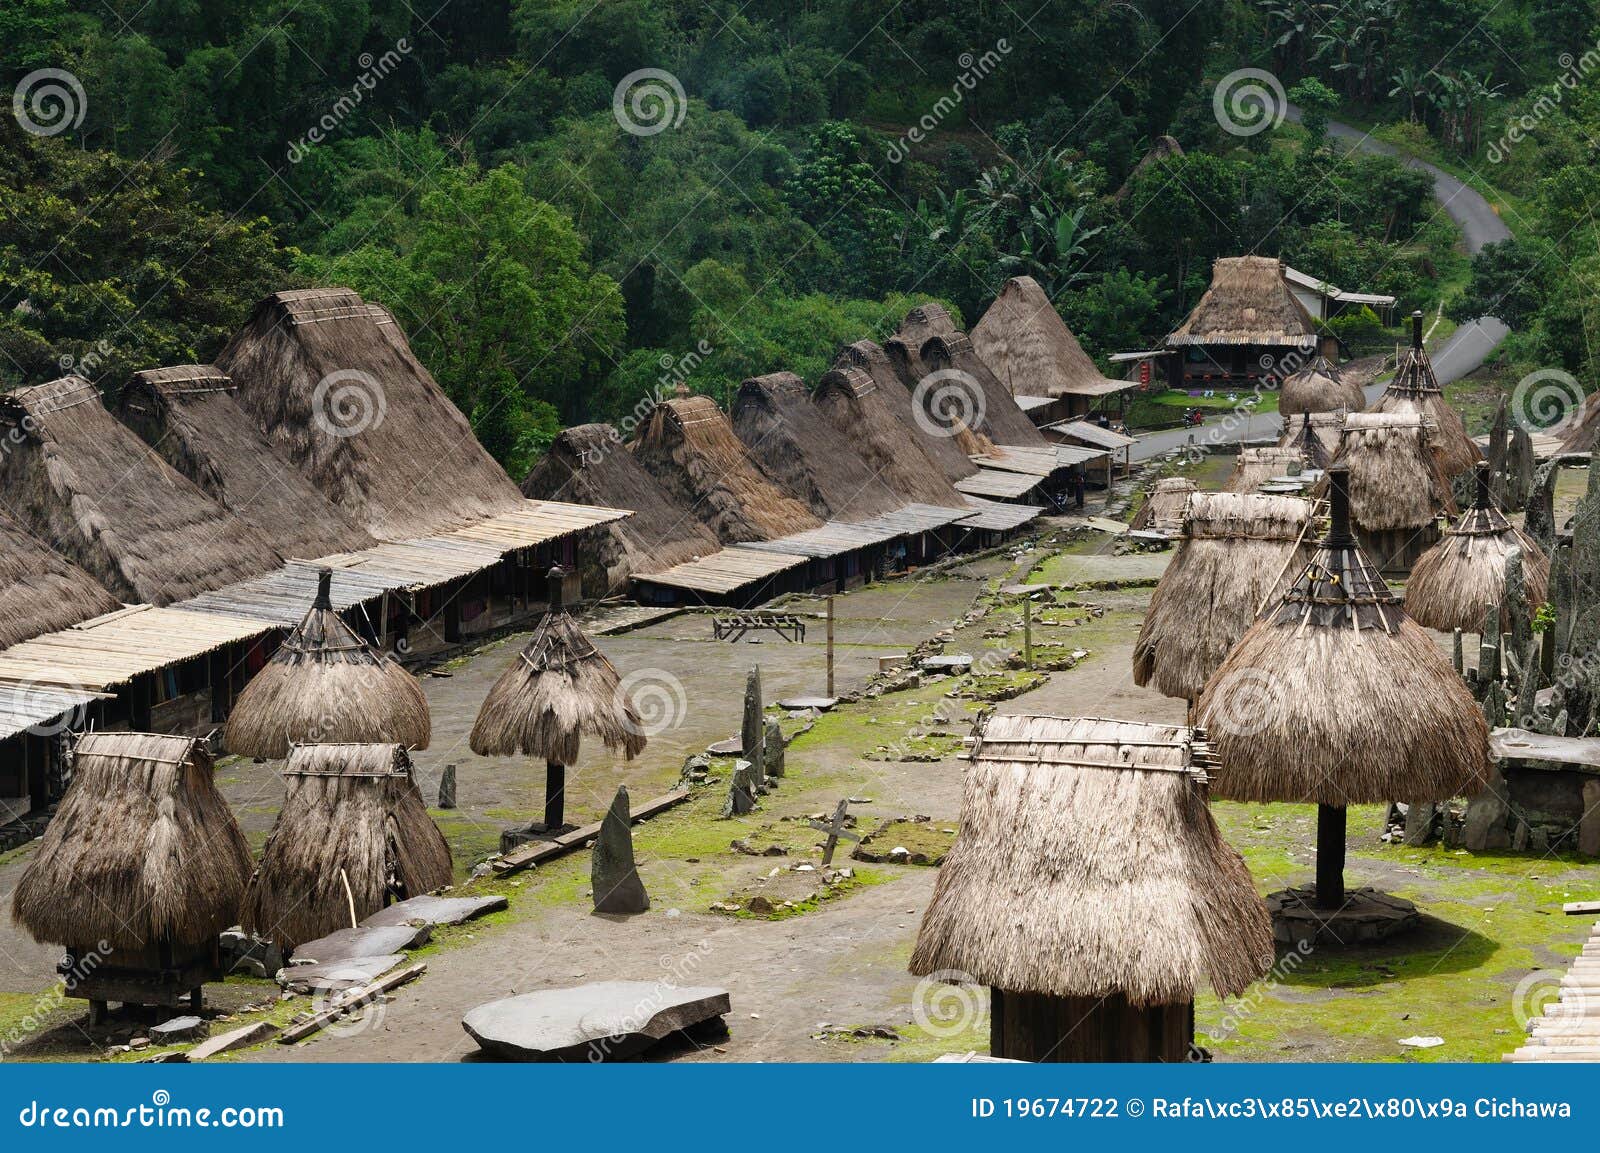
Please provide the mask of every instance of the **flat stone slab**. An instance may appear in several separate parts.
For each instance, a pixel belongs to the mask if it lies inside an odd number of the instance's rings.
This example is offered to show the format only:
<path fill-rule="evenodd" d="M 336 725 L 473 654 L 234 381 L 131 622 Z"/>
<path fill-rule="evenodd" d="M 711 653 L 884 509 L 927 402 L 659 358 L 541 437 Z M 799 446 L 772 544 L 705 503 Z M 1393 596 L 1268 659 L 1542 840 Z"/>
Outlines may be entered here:
<path fill-rule="evenodd" d="M 536 992 L 487 1003 L 468 1012 L 462 1022 L 465 1030 L 483 1050 L 502 1059 L 521 1062 L 625 1060 L 640 1053 L 672 1033 L 719 1018 L 731 1010 L 728 992 L 716 987 L 674 987 L 655 982 L 613 981 Z"/>
<path fill-rule="evenodd" d="M 201 1039 L 207 1036 L 209 1032 L 208 1022 L 198 1016 L 187 1015 L 174 1018 L 149 1028 L 148 1035 L 153 1045 L 171 1044 Z"/>
<path fill-rule="evenodd" d="M 334 992 L 365 985 L 402 964 L 406 958 L 401 954 L 395 953 L 381 956 L 349 958 L 337 961 L 287 966 L 278 972 L 276 978 L 280 986 L 291 992 L 306 994 L 318 992 Z"/>
<path fill-rule="evenodd" d="M 741 737 L 735 737 L 708 745 L 707 753 L 712 756 L 720 757 L 741 755 L 743 750 L 743 742 Z"/>
<path fill-rule="evenodd" d="M 813 709 L 819 712 L 828 712 L 837 705 L 837 698 L 822 696 L 800 696 L 782 699 L 778 703 L 780 707 L 787 710 L 802 710 Z"/>
<path fill-rule="evenodd" d="M 361 922 L 363 928 L 403 926 L 413 922 L 420 922 L 429 926 L 457 925 L 487 914 L 505 909 L 509 903 L 504 895 L 453 898 L 423 895 L 388 906 Z"/>
<path fill-rule="evenodd" d="M 971 668 L 973 661 L 972 656 L 967 654 L 933 656 L 922 659 L 920 663 L 920 668 L 926 671 L 964 671 Z"/>
<path fill-rule="evenodd" d="M 1334 911 L 1317 908 L 1313 889 L 1290 889 L 1271 894 L 1265 899 L 1273 921 L 1275 939 L 1279 944 L 1330 946 L 1365 944 L 1380 941 L 1415 928 L 1422 918 L 1413 902 L 1368 888 L 1347 891 L 1343 907 Z"/>
<path fill-rule="evenodd" d="M 297 946 L 293 952 L 293 959 L 304 962 L 328 964 L 349 959 L 378 957 L 411 949 L 427 942 L 431 932 L 428 926 L 398 925 L 368 928 L 341 929 L 316 940 Z"/>

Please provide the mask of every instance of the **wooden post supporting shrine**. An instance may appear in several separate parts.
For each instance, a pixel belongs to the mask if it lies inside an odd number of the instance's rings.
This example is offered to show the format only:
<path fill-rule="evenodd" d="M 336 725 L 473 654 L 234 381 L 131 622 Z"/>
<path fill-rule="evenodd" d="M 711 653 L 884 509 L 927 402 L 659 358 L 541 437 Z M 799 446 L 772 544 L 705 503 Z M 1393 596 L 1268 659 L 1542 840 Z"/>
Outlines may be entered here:
<path fill-rule="evenodd" d="M 1347 811 L 1344 806 L 1318 805 L 1316 881 L 1316 905 L 1322 909 L 1340 909 L 1345 901 L 1344 871 L 1346 856 Z"/>
<path fill-rule="evenodd" d="M 564 825 L 564 794 L 566 779 L 566 766 L 553 762 L 547 762 L 546 790 L 544 816 L 544 832 L 551 833 L 559 831 Z"/>

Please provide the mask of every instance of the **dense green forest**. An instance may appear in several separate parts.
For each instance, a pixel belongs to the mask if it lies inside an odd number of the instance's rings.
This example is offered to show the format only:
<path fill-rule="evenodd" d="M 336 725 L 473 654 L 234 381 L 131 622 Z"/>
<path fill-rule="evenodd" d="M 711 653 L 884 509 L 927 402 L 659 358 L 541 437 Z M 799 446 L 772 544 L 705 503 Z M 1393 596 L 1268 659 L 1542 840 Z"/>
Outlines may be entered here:
<path fill-rule="evenodd" d="M 939 0 L 451 0 L 432 14 L 403 0 L 9 0 L 0 10 L 0 79 L 16 101 L 0 132 L 0 377 L 9 385 L 79 370 L 111 386 L 135 366 L 209 357 L 264 291 L 304 283 L 345 283 L 394 309 L 424 358 L 497 455 L 518 474 L 564 422 L 620 418 L 678 379 L 720 398 L 743 376 L 787 367 L 814 381 L 840 342 L 890 331 L 912 302 L 939 298 L 970 323 L 1008 275 L 1035 275 L 1094 355 L 1157 340 L 1204 289 L 1213 257 L 1247 251 L 1276 255 L 1341 285 L 1399 294 L 1408 306 L 1497 309 L 1520 330 L 1516 355 L 1592 371 L 1600 247 L 1590 208 L 1600 191 L 1592 144 L 1600 119 L 1594 0 L 1348 0 L 1340 4 L 1266 0 L 1052 0 L 1041 7 Z M 1426 179 L 1391 159 L 1346 156 L 1321 135 L 1328 114 L 1361 119 L 1509 194 L 1516 241 L 1479 259 L 1469 284 Z M 1216 103 L 1219 82 L 1241 68 L 1264 69 L 1307 110 L 1306 126 L 1230 133 Z M 1157 139 L 1171 135 L 1184 153 L 1140 166 Z M 1507 143 L 1507 116 L 1538 118 Z"/>

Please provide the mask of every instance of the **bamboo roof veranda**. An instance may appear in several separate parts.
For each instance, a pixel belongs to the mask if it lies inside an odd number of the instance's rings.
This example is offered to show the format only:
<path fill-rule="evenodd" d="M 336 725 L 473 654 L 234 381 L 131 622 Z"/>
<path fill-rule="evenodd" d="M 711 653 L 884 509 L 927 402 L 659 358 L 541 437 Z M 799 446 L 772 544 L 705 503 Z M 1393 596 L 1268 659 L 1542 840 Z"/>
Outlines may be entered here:
<path fill-rule="evenodd" d="M 1275 959 L 1270 918 L 1241 856 L 1225 842 L 1210 813 L 1205 780 L 1216 766 L 1202 733 L 1180 727 L 1088 718 L 994 715 L 985 723 L 966 774 L 959 834 L 940 870 L 909 965 L 913 975 L 960 973 L 967 979 L 1005 991 L 1068 997 L 1125 996 L 1135 1007 L 1189 1002 L 1206 986 L 1221 996 L 1235 996 L 1268 971 Z"/>

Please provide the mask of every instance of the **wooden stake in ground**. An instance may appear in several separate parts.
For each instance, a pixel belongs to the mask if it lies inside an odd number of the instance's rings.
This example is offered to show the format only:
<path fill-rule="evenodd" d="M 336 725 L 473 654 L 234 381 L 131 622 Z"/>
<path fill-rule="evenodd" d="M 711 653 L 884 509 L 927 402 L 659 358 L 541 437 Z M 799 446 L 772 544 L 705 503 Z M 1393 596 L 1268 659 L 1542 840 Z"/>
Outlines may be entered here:
<path fill-rule="evenodd" d="M 824 867 L 829 866 L 840 838 L 859 843 L 861 839 L 858 835 L 847 830 L 845 825 L 848 815 L 848 799 L 842 799 L 837 805 L 831 821 L 826 823 L 813 819 L 807 821 L 810 826 L 827 834 L 821 863 Z"/>
<path fill-rule="evenodd" d="M 834 623 L 835 619 L 835 610 L 834 597 L 829 595 L 826 599 L 826 686 L 825 695 L 830 698 L 835 696 Z"/>

